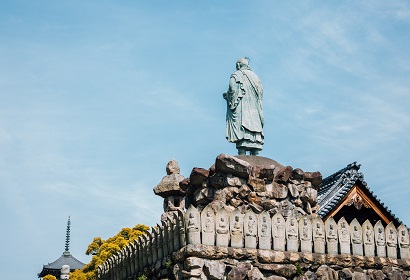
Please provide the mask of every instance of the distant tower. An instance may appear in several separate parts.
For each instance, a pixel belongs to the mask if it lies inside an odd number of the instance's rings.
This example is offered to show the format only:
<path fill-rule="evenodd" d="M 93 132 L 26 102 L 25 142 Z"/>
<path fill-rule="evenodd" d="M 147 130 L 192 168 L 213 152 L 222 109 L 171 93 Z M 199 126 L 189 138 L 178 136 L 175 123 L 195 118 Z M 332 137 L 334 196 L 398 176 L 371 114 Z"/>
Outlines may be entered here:
<path fill-rule="evenodd" d="M 38 277 L 41 278 L 49 274 L 54 275 L 58 279 L 65 279 L 63 280 L 69 279 L 69 272 L 72 272 L 77 269 L 81 269 L 86 265 L 73 257 L 69 251 L 70 243 L 70 228 L 71 224 L 70 217 L 68 217 L 65 245 L 65 250 L 60 258 L 59 258 L 53 262 L 47 264 L 43 266 L 42 272 L 38 273 Z"/>
<path fill-rule="evenodd" d="M 62 254 L 66 255 L 70 255 L 69 249 L 70 245 L 70 226 L 71 224 L 70 219 L 70 215 L 68 218 L 66 234 L 65 249 L 64 253 Z"/>

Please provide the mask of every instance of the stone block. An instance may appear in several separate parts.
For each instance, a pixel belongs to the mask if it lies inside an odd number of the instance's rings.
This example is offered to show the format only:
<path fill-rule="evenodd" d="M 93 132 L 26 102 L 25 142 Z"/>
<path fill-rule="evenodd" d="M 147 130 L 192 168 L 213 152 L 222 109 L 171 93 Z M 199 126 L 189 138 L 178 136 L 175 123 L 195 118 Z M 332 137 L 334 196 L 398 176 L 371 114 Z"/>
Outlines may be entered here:
<path fill-rule="evenodd" d="M 285 185 L 276 183 L 273 183 L 272 186 L 272 197 L 276 199 L 283 199 L 287 197 L 288 193 L 288 189 Z"/>
<path fill-rule="evenodd" d="M 265 278 L 264 276 L 258 268 L 254 267 L 250 270 L 249 270 L 247 274 L 248 280 L 264 280 Z"/>
<path fill-rule="evenodd" d="M 232 187 L 239 187 L 243 185 L 244 184 L 246 184 L 246 180 L 242 178 L 237 177 L 230 174 L 229 173 L 226 177 L 226 182 L 227 186 Z"/>
<path fill-rule="evenodd" d="M 312 183 L 312 187 L 316 189 L 316 190 L 320 190 L 319 189 L 322 183 L 322 176 L 320 172 L 304 172 L 304 180 Z"/>
<path fill-rule="evenodd" d="M 287 166 L 282 168 L 281 168 L 276 175 L 274 179 L 275 182 L 286 183 L 288 181 L 293 170 L 291 166 Z"/>
<path fill-rule="evenodd" d="M 208 179 L 209 174 L 209 170 L 207 170 L 203 168 L 194 167 L 192 170 L 189 179 L 190 177 L 190 183 L 193 185 L 202 185 L 203 182 Z"/>
<path fill-rule="evenodd" d="M 236 267 L 232 268 L 232 270 L 228 273 L 227 278 L 229 280 L 245 280 L 249 271 L 253 268 L 251 264 L 249 263 L 238 263 Z"/>
<path fill-rule="evenodd" d="M 322 265 L 317 269 L 316 274 L 318 278 L 318 279 L 329 280 L 337 280 L 338 278 L 338 273 L 334 270 L 326 265 Z"/>
<path fill-rule="evenodd" d="M 304 174 L 303 170 L 299 169 L 301 168 L 297 168 L 293 170 L 292 170 L 290 178 L 294 180 L 303 180 L 304 178 Z"/>
<path fill-rule="evenodd" d="M 252 187 L 254 191 L 259 192 L 264 192 L 266 191 L 266 187 L 265 182 L 263 179 L 255 178 L 250 177 L 248 180 L 248 184 Z"/>
<path fill-rule="evenodd" d="M 233 175 L 241 178 L 248 179 L 251 169 L 251 165 L 247 162 L 238 158 L 230 156 L 226 154 L 221 154 L 216 158 L 215 167 L 215 172 L 219 172 Z"/>
<path fill-rule="evenodd" d="M 223 280 L 226 268 L 226 264 L 221 260 L 205 260 L 204 263 L 203 271 L 207 278 L 208 279 Z"/>

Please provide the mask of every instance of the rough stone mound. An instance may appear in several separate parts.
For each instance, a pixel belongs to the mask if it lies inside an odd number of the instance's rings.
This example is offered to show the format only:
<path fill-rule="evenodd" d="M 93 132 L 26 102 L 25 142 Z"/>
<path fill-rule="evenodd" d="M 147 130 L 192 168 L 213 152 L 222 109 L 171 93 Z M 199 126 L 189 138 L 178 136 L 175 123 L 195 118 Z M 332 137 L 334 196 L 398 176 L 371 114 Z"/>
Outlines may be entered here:
<path fill-rule="evenodd" d="M 317 192 L 322 182 L 321 172 L 305 172 L 299 168 L 294 169 L 290 166 L 285 166 L 274 160 L 265 157 L 244 155 L 232 156 L 225 154 L 220 154 L 216 159 L 215 163 L 209 170 L 194 167 L 189 178 L 181 182 L 182 190 L 186 190 L 186 207 L 192 205 L 201 210 L 208 204 L 213 208 L 218 209 L 225 206 L 228 210 L 239 208 L 243 213 L 249 209 L 257 213 L 267 211 L 272 215 L 280 212 L 285 218 L 293 213 L 297 216 L 310 214 L 314 217 L 317 211 Z"/>

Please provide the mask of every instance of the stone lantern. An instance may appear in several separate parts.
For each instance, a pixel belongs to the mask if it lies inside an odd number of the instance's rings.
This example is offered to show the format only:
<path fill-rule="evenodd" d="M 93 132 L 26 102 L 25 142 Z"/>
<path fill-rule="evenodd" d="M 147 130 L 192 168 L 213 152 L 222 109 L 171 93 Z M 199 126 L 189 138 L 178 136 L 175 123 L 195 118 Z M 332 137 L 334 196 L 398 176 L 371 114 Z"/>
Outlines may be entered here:
<path fill-rule="evenodd" d="M 185 203 L 184 199 L 185 197 L 185 191 L 181 189 L 179 182 L 185 179 L 180 173 L 180 169 L 176 160 L 172 160 L 167 163 L 166 170 L 167 175 L 163 177 L 161 181 L 153 190 L 155 194 L 161 196 L 164 200 L 164 212 L 161 216 L 161 221 L 166 221 L 167 217 L 173 217 L 173 212 L 180 210 L 184 211 Z"/>

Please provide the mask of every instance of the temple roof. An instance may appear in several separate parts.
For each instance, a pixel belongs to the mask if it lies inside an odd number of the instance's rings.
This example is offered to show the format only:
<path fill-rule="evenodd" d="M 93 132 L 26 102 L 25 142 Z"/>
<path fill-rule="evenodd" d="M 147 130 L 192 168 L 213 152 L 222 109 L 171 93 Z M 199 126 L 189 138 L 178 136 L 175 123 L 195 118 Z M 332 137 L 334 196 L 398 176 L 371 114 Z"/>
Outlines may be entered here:
<path fill-rule="evenodd" d="M 377 197 L 370 189 L 364 179 L 364 175 L 359 170 L 361 165 L 356 162 L 353 162 L 337 172 L 323 179 L 322 185 L 318 193 L 318 202 L 319 206 L 318 215 L 323 218 L 329 215 L 344 199 L 355 186 L 358 186 L 375 204 L 379 208 L 394 221 L 394 223 L 398 225 L 402 223 Z"/>
<path fill-rule="evenodd" d="M 56 270 L 60 271 L 62 266 L 65 265 L 69 265 L 70 267 L 70 271 L 73 271 L 77 269 L 82 269 L 85 265 L 85 264 L 78 260 L 70 254 L 65 252 L 64 253 L 60 258 L 59 258 L 55 261 L 46 265 L 44 265 L 42 270 L 39 274 L 38 273 L 39 277 L 43 277 L 48 274 L 52 274 L 49 272 L 52 270 Z"/>

